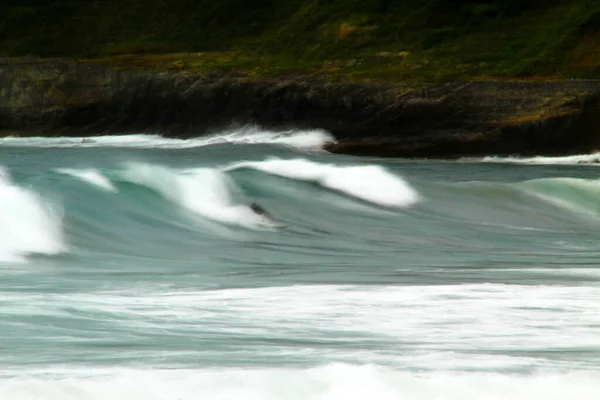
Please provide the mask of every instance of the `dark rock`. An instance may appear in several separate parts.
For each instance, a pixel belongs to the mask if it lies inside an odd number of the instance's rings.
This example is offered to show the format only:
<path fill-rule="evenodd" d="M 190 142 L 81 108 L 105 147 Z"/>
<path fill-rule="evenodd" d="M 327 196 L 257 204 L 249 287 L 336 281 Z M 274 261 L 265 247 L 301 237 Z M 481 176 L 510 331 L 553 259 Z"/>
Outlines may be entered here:
<path fill-rule="evenodd" d="M 209 78 L 182 73 L 163 73 L 148 71 L 123 71 L 106 67 L 56 61 L 52 63 L 17 63 L 0 65 L 0 130 L 42 135 L 91 135 L 145 131 L 160 132 L 166 136 L 186 138 L 229 127 L 233 124 L 257 124 L 266 128 L 319 128 L 329 130 L 338 140 L 326 147 L 333 152 L 361 155 L 416 157 L 447 157 L 484 154 L 565 154 L 590 151 L 598 144 L 598 128 L 600 121 L 600 83 L 583 81 L 550 82 L 454 82 L 427 88 L 416 88 L 406 84 L 335 83 L 303 77 L 288 79 Z"/>

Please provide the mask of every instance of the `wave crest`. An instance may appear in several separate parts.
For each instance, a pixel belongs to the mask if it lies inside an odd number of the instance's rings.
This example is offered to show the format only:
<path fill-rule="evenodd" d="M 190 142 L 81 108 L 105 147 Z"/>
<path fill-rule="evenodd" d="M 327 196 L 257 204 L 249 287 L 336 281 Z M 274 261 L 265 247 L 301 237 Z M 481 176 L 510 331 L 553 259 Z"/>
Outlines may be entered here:
<path fill-rule="evenodd" d="M 413 188 L 400 177 L 377 165 L 357 166 L 342 166 L 318 163 L 305 159 L 296 159 L 286 160 L 274 158 L 265 161 L 236 163 L 225 168 L 225 170 L 233 170 L 243 168 L 251 168 L 264 172 L 292 179 L 314 182 L 322 186 L 368 202 L 387 207 L 404 207 L 409 206 L 419 201 L 419 195 Z"/>
<path fill-rule="evenodd" d="M 112 192 L 116 192 L 117 190 L 110 180 L 107 178 L 100 172 L 94 169 L 82 169 L 84 170 L 64 168 L 62 169 L 58 169 L 57 171 L 64 174 L 72 176 L 92 185 L 104 190 Z"/>
<path fill-rule="evenodd" d="M 593 180 L 577 178 L 545 178 L 527 181 L 522 184 L 527 192 L 547 202 L 551 203 L 560 207 L 569 209 L 573 211 L 595 216 L 600 218 L 600 206 L 597 201 L 600 197 L 600 180 Z"/>
<path fill-rule="evenodd" d="M 8 137 L 0 138 L 0 145 L 5 146 L 38 147 L 56 147 L 60 148 L 79 147 L 87 148 L 92 147 L 137 148 L 175 149 L 194 148 L 226 143 L 235 144 L 279 144 L 306 150 L 314 150 L 319 149 L 326 143 L 335 141 L 332 135 L 323 130 L 308 130 L 270 131 L 261 129 L 257 127 L 247 127 L 241 129 L 228 131 L 217 134 L 188 139 L 166 138 L 156 134 L 138 134 L 83 137 Z"/>
<path fill-rule="evenodd" d="M 48 204 L 44 202 L 40 196 L 32 190 L 19 187 L 13 184 L 8 173 L 0 167 L 0 262 L 7 262 L 24 261 L 26 255 L 35 253 L 48 254 L 57 254 L 66 250 L 62 229 L 62 216 Z"/>
<path fill-rule="evenodd" d="M 529 165 L 576 165 L 581 164 L 592 165 L 596 165 L 600 163 L 600 153 L 593 153 L 591 154 L 586 154 L 565 156 L 549 157 L 545 156 L 523 157 L 511 157 L 489 156 L 480 160 L 481 162 L 492 163 L 520 164 Z"/>
<path fill-rule="evenodd" d="M 178 171 L 160 166 L 144 164 L 130 164 L 121 175 L 124 179 L 133 183 L 145 186 L 155 191 L 171 202 L 205 218 L 219 222 L 253 228 L 261 226 L 263 222 L 263 218 L 252 211 L 247 205 L 240 202 L 244 194 L 224 172 L 211 168 L 201 168 L 192 170 Z"/>

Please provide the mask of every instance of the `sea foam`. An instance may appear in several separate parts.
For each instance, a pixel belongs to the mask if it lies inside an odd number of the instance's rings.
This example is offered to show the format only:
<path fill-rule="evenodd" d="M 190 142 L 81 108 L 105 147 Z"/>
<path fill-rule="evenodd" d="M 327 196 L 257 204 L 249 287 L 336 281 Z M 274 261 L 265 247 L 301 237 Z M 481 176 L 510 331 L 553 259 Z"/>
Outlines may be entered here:
<path fill-rule="evenodd" d="M 193 148 L 226 143 L 235 144 L 279 144 L 307 150 L 320 149 L 325 143 L 334 141 L 333 136 L 322 130 L 300 130 L 278 131 L 263 130 L 257 127 L 246 127 L 213 134 L 188 139 L 166 138 L 157 134 L 139 134 L 84 137 L 8 137 L 0 138 L 0 145 L 5 146 L 36 147 L 76 147 L 80 148 L 101 147 L 130 148 L 153 148 L 172 149 Z"/>
<path fill-rule="evenodd" d="M 131 282 L 126 290 L 108 290 L 79 293 L 57 293 L 3 292 L 0 316 L 9 331 L 26 332 L 19 321 L 41 317 L 55 329 L 30 331 L 27 340 L 32 344 L 55 343 L 52 347 L 31 355 L 27 365 L 61 363 L 72 348 L 72 340 L 64 337 L 66 331 L 88 344 L 105 339 L 108 331 L 113 342 L 133 345 L 120 347 L 120 352 L 103 352 L 103 359 L 116 365 L 132 360 L 149 368 L 174 366 L 192 368 L 222 363 L 229 365 L 260 367 L 267 365 L 311 365 L 329 362 L 364 363 L 387 365 L 399 370 L 454 374 L 469 371 L 484 373 L 532 373 L 536 371 L 566 372 L 577 369 L 600 372 L 595 357 L 600 341 L 596 327 L 600 322 L 597 306 L 600 296 L 600 287 L 484 284 L 392 286 L 364 285 L 298 285 L 257 288 L 232 288 L 175 290 L 141 282 Z M 20 349 L 8 346 L 16 342 L 12 336 L 3 355 L 10 366 L 11 359 L 22 363 Z M 139 348 L 134 343 L 156 343 L 162 350 L 158 356 L 155 346 Z M 94 348 L 81 348 L 80 360 L 85 361 Z M 166 346 L 183 341 L 194 344 L 184 348 Z M 84 331 L 72 330 L 73 326 L 85 327 Z"/>
<path fill-rule="evenodd" d="M 48 204 L 36 193 L 30 189 L 19 187 L 12 182 L 9 175 L 4 169 L 0 169 L 0 262 L 24 261 L 27 254 L 37 253 L 48 254 L 56 254 L 65 250 L 66 246 L 62 231 L 61 215 Z"/>
<path fill-rule="evenodd" d="M 361 400 L 367 398 L 382 400 L 498 400 L 502 399 L 523 400 L 537 399 L 552 400 L 576 399 L 581 400 L 595 400 L 600 390 L 600 375 L 596 373 L 579 373 L 524 375 L 509 375 L 476 373 L 454 374 L 439 373 L 429 374 L 419 374 L 371 365 L 328 364 L 320 367 L 304 369 L 275 368 L 267 369 L 169 370 L 116 369 L 63 371 L 66 375 L 39 377 L 32 376 L 0 379 L 0 397 L 4 400 L 64 400 L 68 399 L 87 400 L 109 399 L 114 400 L 184 400 L 211 399 L 234 400 L 242 399 L 257 400 Z"/>
<path fill-rule="evenodd" d="M 490 163 L 528 164 L 532 165 L 600 165 L 597 161 L 600 161 L 600 153 L 594 153 L 590 154 L 586 154 L 550 157 L 546 156 L 522 157 L 513 157 L 489 156 L 482 159 L 474 160 Z"/>

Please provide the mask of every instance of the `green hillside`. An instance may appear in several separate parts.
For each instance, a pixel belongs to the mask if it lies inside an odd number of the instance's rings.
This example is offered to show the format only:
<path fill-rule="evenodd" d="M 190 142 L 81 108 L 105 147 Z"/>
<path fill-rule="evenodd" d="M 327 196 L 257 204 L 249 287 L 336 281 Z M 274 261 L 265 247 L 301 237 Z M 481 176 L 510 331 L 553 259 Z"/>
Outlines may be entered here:
<path fill-rule="evenodd" d="M 170 68 L 186 68 L 217 71 L 247 75 L 274 75 L 293 72 L 325 74 L 335 77 L 385 80 L 408 79 L 446 79 L 462 77 L 531 77 L 600 78 L 600 0 L 323 0 L 88 0 L 3 0 L 0 4 L 0 56 L 34 55 L 44 57 L 110 58 L 111 62 Z M 180 53 L 174 56 L 155 56 L 166 53 Z M 133 54 L 146 57 L 118 56 Z"/>

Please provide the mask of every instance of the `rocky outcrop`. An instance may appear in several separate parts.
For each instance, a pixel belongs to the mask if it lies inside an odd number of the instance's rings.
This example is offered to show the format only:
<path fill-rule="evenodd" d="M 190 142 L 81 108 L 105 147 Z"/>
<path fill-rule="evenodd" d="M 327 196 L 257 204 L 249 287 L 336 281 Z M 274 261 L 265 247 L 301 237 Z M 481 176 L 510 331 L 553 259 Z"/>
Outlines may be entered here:
<path fill-rule="evenodd" d="M 328 145 L 329 151 L 360 155 L 419 157 L 444 157 L 487 154 L 564 154 L 589 151 L 599 144 L 597 132 L 600 125 L 600 83 L 581 81 L 554 82 L 456 82 L 421 88 L 403 84 L 336 83 L 304 77 L 281 79 L 259 79 L 198 76 L 187 73 L 169 73 L 146 71 L 129 71 L 63 61 L 12 60 L 3 64 L 0 59 L 0 134 L 39 135 L 92 135 L 131 132 L 157 132 L 174 137 L 193 137 L 236 124 L 254 123 L 269 128 L 320 128 L 331 131 L 338 143 Z"/>
<path fill-rule="evenodd" d="M 532 155 L 538 154 L 555 155 L 581 153 L 595 151 L 600 145 L 600 82 L 580 81 L 554 82 L 514 82 L 482 82 L 454 83 L 421 92 L 420 96 L 428 98 L 432 95 L 443 97 L 447 106 L 454 110 L 458 117 L 453 120 L 454 125 L 444 124 L 442 129 L 424 129 L 421 135 L 392 135 L 381 138 L 366 137 L 361 140 L 344 140 L 329 146 L 329 150 L 342 153 L 365 155 L 416 157 L 444 157 L 493 154 Z"/>

